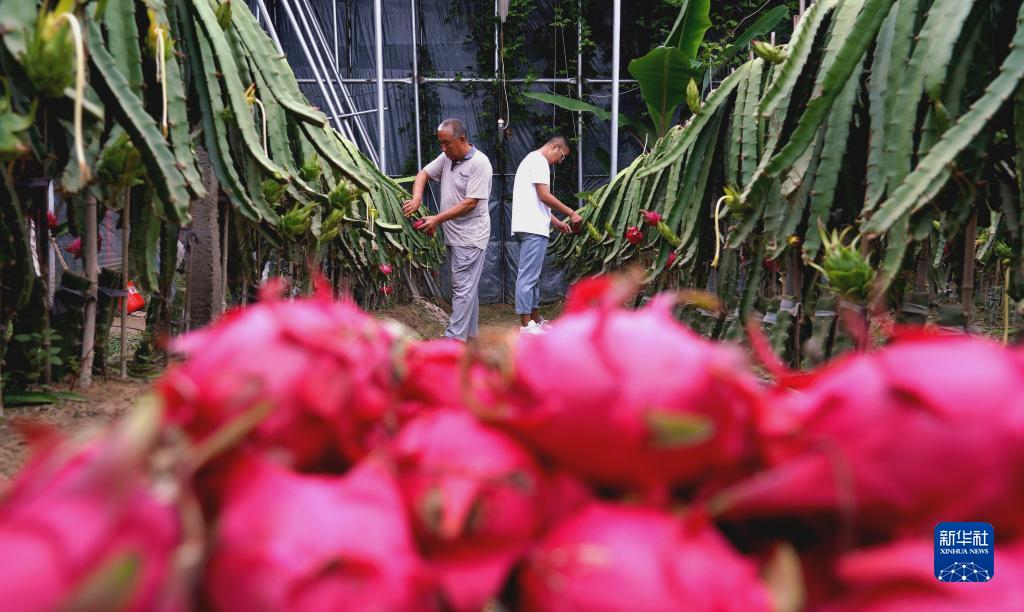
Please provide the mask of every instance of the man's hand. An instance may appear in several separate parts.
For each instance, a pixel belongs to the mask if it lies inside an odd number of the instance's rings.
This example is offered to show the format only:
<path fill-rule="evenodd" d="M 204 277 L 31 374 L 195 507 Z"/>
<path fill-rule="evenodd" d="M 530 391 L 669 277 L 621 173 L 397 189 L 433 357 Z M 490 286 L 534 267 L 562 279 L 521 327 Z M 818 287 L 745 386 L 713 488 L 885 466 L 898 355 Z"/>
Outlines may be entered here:
<path fill-rule="evenodd" d="M 582 216 L 577 213 L 578 212 L 573 211 L 567 219 L 567 221 L 570 227 L 570 231 L 575 234 L 580 232 L 582 230 L 583 222 Z"/>
<path fill-rule="evenodd" d="M 421 219 L 416 228 L 417 229 L 430 235 L 434 235 L 437 229 L 440 224 L 435 214 L 431 216 L 426 216 Z"/>
<path fill-rule="evenodd" d="M 563 233 L 570 233 L 571 229 L 568 223 L 562 221 L 552 217 L 552 225 L 559 231 Z"/>
<path fill-rule="evenodd" d="M 417 198 L 413 198 L 403 202 L 402 210 L 405 217 L 409 217 L 415 213 L 420 208 L 421 204 L 421 200 Z"/>

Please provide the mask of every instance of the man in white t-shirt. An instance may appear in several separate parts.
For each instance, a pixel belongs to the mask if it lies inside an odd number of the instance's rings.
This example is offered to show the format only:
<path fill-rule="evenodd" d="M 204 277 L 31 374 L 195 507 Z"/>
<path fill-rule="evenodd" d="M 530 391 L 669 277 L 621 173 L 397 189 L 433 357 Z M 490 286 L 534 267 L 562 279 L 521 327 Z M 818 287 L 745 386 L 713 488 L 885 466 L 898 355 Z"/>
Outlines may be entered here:
<path fill-rule="evenodd" d="M 570 232 L 569 225 L 553 216 L 552 210 L 568 215 L 571 224 L 581 223 L 582 218 L 550 192 L 550 165 L 561 163 L 571 153 L 565 137 L 555 136 L 540 148 L 528 154 L 518 166 L 514 181 L 511 223 L 511 231 L 521 244 L 515 295 L 516 312 L 519 316 L 523 333 L 541 333 L 544 322 L 538 310 L 540 298 L 539 280 L 547 248 L 551 225 L 563 232 Z"/>

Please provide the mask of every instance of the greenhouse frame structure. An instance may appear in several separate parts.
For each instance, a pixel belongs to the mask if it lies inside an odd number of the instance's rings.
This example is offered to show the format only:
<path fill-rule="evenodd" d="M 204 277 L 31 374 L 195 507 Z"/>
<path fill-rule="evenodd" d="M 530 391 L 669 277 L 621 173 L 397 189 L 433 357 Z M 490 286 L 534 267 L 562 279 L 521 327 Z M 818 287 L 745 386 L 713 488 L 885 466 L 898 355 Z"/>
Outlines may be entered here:
<path fill-rule="evenodd" d="M 278 0 L 275 4 L 293 29 L 303 57 L 314 73 L 314 78 L 299 78 L 300 84 L 314 84 L 327 105 L 326 111 L 334 127 L 355 143 L 387 174 L 386 134 L 385 123 L 388 111 L 384 99 L 385 84 L 412 85 L 415 106 L 416 150 L 417 167 L 423 167 L 422 124 L 420 113 L 421 89 L 422 85 L 465 83 L 496 84 L 560 84 L 573 86 L 578 99 L 582 100 L 588 85 L 611 85 L 610 177 L 614 177 L 618 170 L 619 112 L 620 86 L 636 81 L 620 78 L 621 0 L 613 0 L 611 8 L 613 16 L 612 62 L 610 78 L 583 78 L 583 50 L 579 44 L 582 24 L 577 21 L 577 57 L 575 78 L 505 78 L 499 55 L 501 26 L 507 16 L 509 0 L 496 0 L 494 4 L 495 26 L 494 76 L 426 77 L 419 74 L 419 61 L 416 36 L 419 26 L 417 20 L 418 0 L 409 0 L 412 38 L 411 69 L 407 77 L 385 78 L 383 63 L 383 0 L 373 0 L 376 74 L 374 79 L 344 77 L 341 68 L 337 9 L 338 1 L 331 2 L 332 7 L 330 41 L 309 0 Z M 281 52 L 286 53 L 274 24 L 275 16 L 265 0 L 249 0 L 254 12 Z M 374 84 L 376 91 L 376 109 L 358 110 L 347 86 L 354 84 Z M 577 191 L 584 191 L 584 159 L 582 146 L 584 126 L 583 113 L 577 112 L 575 137 L 580 154 L 576 156 Z M 361 119 L 370 114 L 375 116 L 378 136 L 373 140 Z M 497 127 L 501 129 L 505 121 L 503 117 Z"/>

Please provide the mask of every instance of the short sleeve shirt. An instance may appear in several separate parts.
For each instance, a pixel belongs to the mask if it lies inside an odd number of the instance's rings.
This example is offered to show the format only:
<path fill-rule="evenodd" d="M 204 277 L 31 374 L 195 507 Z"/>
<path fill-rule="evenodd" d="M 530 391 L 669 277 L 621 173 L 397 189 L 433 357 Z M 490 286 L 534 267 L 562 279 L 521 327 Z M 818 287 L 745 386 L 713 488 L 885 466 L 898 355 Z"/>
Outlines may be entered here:
<path fill-rule="evenodd" d="M 514 179 L 511 222 L 512 234 L 525 233 L 549 236 L 551 213 L 549 207 L 540 200 L 536 189 L 537 184 L 550 185 L 550 167 L 546 158 L 538 151 L 533 151 L 526 156 L 519 165 Z"/>
<path fill-rule="evenodd" d="M 447 221 L 442 226 L 445 242 L 448 246 L 466 246 L 486 249 L 490 238 L 490 218 L 489 205 L 492 177 L 492 167 L 487 156 L 473 146 L 461 161 L 454 162 L 442 153 L 424 168 L 431 179 L 440 182 L 440 199 L 439 208 L 442 212 L 469 198 L 480 200 L 479 204 L 467 214 L 461 217 Z"/>

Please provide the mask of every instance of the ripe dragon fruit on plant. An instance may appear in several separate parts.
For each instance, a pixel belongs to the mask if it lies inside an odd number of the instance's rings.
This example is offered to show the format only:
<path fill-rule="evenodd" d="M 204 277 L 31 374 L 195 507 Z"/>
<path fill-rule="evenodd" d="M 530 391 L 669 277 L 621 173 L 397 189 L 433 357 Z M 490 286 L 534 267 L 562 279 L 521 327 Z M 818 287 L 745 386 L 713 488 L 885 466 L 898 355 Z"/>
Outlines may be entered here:
<path fill-rule="evenodd" d="M 529 554 L 519 582 L 524 609 L 540 612 L 559 610 L 642 610 L 646 612 L 686 610 L 753 612 L 772 609 L 768 592 L 758 579 L 754 565 L 739 555 L 706 519 L 695 517 L 675 517 L 661 510 L 595 502 L 556 525 Z"/>
<path fill-rule="evenodd" d="M 739 520 L 763 517 L 833 516 L 878 534 L 929 529 L 938 521 L 987 520 L 1002 534 L 1024 533 L 1024 490 L 1019 484 L 1024 481 L 1024 355 L 984 339 L 967 336 L 941 336 L 921 331 L 905 333 L 890 345 L 873 353 L 852 355 L 793 381 L 794 391 L 778 390 L 762 424 L 763 442 L 770 468 L 723 492 L 711 505 L 727 519 Z"/>
<path fill-rule="evenodd" d="M 73 239 L 64 249 L 76 259 L 81 259 L 83 255 L 82 250 L 83 245 L 82 238 L 78 237 Z M 98 234 L 97 237 L 97 252 L 102 251 L 102 236 Z"/>
<path fill-rule="evenodd" d="M 426 220 L 422 219 L 417 219 L 413 225 L 414 229 L 419 230 L 422 228 Z M 430 228 L 427 230 L 420 230 L 426 232 L 428 236 L 433 237 L 436 233 L 436 228 Z"/>
<path fill-rule="evenodd" d="M 642 211 L 644 221 L 648 226 L 655 227 L 661 222 L 663 218 L 661 214 L 656 211 Z"/>
<path fill-rule="evenodd" d="M 261 457 L 247 456 L 236 463 L 229 482 L 206 575 L 205 594 L 212 609 L 230 611 L 273 610 L 425 610 L 434 609 L 434 591 L 417 552 L 398 486 L 384 467 L 371 461 L 362 463 L 342 478 L 296 474 Z"/>
<path fill-rule="evenodd" d="M 630 311 L 617 307 L 624 296 L 613 280 L 607 279 L 598 287 L 593 280 L 570 293 L 568 303 L 580 303 L 575 291 L 603 290 L 598 307 L 566 314 L 547 334 L 522 338 L 513 362 L 513 380 L 480 393 L 494 393 L 483 403 L 494 407 L 481 414 L 512 432 L 537 451 L 575 473 L 601 485 L 649 489 L 665 485 L 692 484 L 713 471 L 717 477 L 752 455 L 754 413 L 761 402 L 757 380 L 744 371 L 745 359 L 735 348 L 706 341 L 678 323 L 671 314 L 672 297 L 663 295 L 641 311 Z"/>
<path fill-rule="evenodd" d="M 639 244 L 643 239 L 643 232 L 636 226 L 630 226 L 625 232 L 625 237 L 628 242 L 633 245 Z"/>
<path fill-rule="evenodd" d="M 511 569 L 537 532 L 541 521 L 542 474 L 539 467 L 526 451 L 506 435 L 478 422 L 470 413 L 461 410 L 445 409 L 422 415 L 406 425 L 390 447 L 397 466 L 399 483 L 413 520 L 413 526 L 424 551 L 437 573 L 448 600 L 457 610 L 480 610 L 498 591 Z"/>
<path fill-rule="evenodd" d="M 210 327 L 175 340 L 172 349 L 189 357 L 184 363 L 171 369 L 157 385 L 168 407 L 169 421 L 183 427 L 195 441 L 202 440 L 239 417 L 266 408 L 270 411 L 248 438 L 249 445 L 285 453 L 299 469 L 313 469 L 324 461 L 357 460 L 369 449 L 371 437 L 394 406 L 395 385 L 391 357 L 394 339 L 385 327 L 348 301 L 332 301 L 328 295 L 292 301 L 273 299 L 230 313 Z"/>

